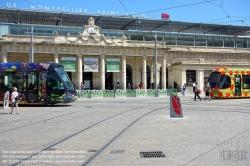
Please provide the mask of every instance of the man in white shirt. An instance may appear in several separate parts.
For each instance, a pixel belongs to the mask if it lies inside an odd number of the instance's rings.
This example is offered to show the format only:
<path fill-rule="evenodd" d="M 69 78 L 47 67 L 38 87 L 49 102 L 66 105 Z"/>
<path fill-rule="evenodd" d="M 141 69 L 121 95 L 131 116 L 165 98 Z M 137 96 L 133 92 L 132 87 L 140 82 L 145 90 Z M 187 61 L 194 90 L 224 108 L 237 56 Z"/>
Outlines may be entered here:
<path fill-rule="evenodd" d="M 193 82 L 193 91 L 195 94 L 195 90 L 196 84 L 197 83 Z"/>

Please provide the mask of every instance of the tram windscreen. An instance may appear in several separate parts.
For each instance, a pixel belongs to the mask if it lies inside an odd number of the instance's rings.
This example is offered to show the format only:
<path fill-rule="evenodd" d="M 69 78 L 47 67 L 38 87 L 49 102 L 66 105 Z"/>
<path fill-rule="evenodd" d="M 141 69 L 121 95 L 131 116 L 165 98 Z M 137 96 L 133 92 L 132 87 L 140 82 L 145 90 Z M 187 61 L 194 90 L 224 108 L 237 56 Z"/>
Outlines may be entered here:
<path fill-rule="evenodd" d="M 213 88 L 217 85 L 219 81 L 221 76 L 219 72 L 214 72 L 210 74 L 208 81 L 211 88 Z"/>
<path fill-rule="evenodd" d="M 222 89 L 229 88 L 231 85 L 231 78 L 229 76 L 225 75 L 221 75 L 220 80 L 218 84 L 218 88 Z"/>
<path fill-rule="evenodd" d="M 71 81 L 68 76 L 64 69 L 62 67 L 58 67 L 56 68 L 59 75 L 61 77 L 63 82 L 68 90 L 74 90 L 73 83 L 72 85 Z"/>

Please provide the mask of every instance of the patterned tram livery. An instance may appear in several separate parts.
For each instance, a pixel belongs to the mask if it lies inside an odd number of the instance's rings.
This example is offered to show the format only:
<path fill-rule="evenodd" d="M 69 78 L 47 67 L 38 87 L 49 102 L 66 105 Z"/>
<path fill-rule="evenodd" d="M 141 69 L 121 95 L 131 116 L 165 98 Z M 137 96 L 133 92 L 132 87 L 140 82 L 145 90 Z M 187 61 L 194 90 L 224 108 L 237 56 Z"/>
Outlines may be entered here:
<path fill-rule="evenodd" d="M 215 69 L 214 69 L 211 73 L 208 80 L 209 84 L 211 87 L 211 97 L 218 98 L 235 98 L 246 97 L 250 97 L 250 69 L 233 68 L 223 67 L 219 67 Z"/>
<path fill-rule="evenodd" d="M 17 87 L 19 95 L 18 98 L 19 104 L 44 105 L 48 104 L 65 103 L 74 102 L 77 98 L 76 91 L 73 86 L 69 78 L 62 65 L 55 63 L 48 62 L 44 63 L 24 63 L 17 62 L 13 63 L 0 63 L 0 101 L 3 101 L 4 92 L 9 91 L 10 94 L 13 87 Z"/>

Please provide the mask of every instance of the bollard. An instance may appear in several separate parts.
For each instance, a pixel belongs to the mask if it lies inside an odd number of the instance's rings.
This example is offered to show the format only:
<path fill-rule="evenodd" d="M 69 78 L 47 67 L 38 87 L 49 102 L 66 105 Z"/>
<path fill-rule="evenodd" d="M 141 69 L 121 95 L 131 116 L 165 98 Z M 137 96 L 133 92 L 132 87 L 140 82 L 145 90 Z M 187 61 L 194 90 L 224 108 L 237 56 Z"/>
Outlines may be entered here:
<path fill-rule="evenodd" d="M 6 91 L 5 95 L 4 93 L 3 105 L 3 109 L 8 109 L 9 107 L 9 91 Z"/>
<path fill-rule="evenodd" d="M 178 96 L 174 95 L 171 93 L 170 96 L 170 117 L 173 118 L 183 118 L 183 114 L 181 106 L 180 98 Z"/>

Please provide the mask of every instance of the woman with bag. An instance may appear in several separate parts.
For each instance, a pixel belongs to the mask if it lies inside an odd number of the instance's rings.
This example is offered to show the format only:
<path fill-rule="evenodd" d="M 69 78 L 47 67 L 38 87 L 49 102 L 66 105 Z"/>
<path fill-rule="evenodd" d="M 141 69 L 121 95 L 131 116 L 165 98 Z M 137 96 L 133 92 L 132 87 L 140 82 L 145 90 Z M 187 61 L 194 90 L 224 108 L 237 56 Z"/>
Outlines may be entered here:
<path fill-rule="evenodd" d="M 185 98 L 186 89 L 186 85 L 185 82 L 182 88 L 182 94 Z"/>
<path fill-rule="evenodd" d="M 15 88 L 14 86 L 13 91 L 11 95 L 12 104 L 11 113 L 10 114 L 14 113 L 13 112 L 13 110 L 14 106 L 15 106 L 17 110 L 17 114 L 19 114 L 18 101 L 18 94 L 16 86 Z"/>

